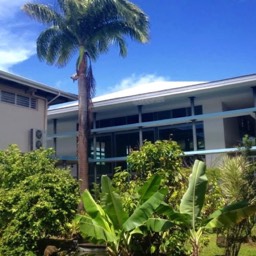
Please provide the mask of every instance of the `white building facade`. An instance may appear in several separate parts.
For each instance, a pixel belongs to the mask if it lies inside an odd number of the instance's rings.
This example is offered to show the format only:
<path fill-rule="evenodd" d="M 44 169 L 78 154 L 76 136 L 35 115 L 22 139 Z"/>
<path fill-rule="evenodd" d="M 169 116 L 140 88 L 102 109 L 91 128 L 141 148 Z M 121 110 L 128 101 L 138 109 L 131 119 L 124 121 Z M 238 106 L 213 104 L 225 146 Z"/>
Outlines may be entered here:
<path fill-rule="evenodd" d="M 214 165 L 219 155 L 223 153 L 236 151 L 244 135 L 247 134 L 251 137 L 255 137 L 256 85 L 256 74 L 210 82 L 158 82 L 152 85 L 146 85 L 121 92 L 114 93 L 95 98 L 93 102 L 93 121 L 91 133 L 90 176 L 90 181 L 97 181 L 102 174 L 112 174 L 116 166 L 125 166 L 125 160 L 130 151 L 138 149 L 145 140 L 152 141 L 167 139 L 172 139 L 178 142 L 186 155 L 195 158 L 204 158 L 208 165 Z M 56 156 L 65 164 L 72 166 L 74 176 L 77 176 L 77 161 L 76 154 L 77 132 L 77 117 L 78 109 L 77 102 L 67 104 L 55 105 L 48 110 L 48 138 L 47 143 L 48 147 L 53 147 L 56 151 Z"/>
<path fill-rule="evenodd" d="M 1 118 L 0 129 L 0 149 L 6 149 L 11 144 L 17 144 L 23 153 L 46 145 L 47 115 L 47 109 L 52 104 L 56 104 L 70 101 L 74 101 L 77 97 L 76 95 L 67 93 L 38 83 L 6 72 L 0 71 L 0 114 Z"/>

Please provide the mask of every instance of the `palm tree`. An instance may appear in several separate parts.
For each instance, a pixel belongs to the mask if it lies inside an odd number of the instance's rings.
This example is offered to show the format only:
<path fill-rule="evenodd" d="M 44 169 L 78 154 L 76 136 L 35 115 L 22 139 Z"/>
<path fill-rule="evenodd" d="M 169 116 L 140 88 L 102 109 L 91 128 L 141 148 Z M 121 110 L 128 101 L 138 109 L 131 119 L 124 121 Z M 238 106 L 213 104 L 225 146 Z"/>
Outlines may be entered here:
<path fill-rule="evenodd" d="M 126 56 L 127 50 L 125 39 L 128 37 L 139 42 L 144 43 L 148 41 L 148 31 L 149 26 L 148 19 L 144 12 L 131 2 L 124 0 L 57 0 L 55 6 L 50 6 L 37 3 L 28 3 L 23 6 L 23 10 L 32 18 L 46 25 L 46 29 L 40 34 L 37 40 L 37 54 L 40 60 L 44 60 L 48 63 L 61 67 L 67 64 L 74 54 L 78 55 L 76 66 L 76 73 L 72 76 L 73 80 L 78 80 L 78 102 L 79 108 L 78 113 L 79 125 L 77 150 L 78 154 L 78 171 L 81 182 L 80 191 L 89 188 L 88 173 L 89 169 L 88 162 L 88 140 L 90 128 L 90 112 L 92 105 L 91 99 L 94 91 L 94 82 L 91 63 L 91 59 L 95 61 L 100 54 L 108 51 L 108 50 L 113 43 L 118 45 L 121 56 Z"/>

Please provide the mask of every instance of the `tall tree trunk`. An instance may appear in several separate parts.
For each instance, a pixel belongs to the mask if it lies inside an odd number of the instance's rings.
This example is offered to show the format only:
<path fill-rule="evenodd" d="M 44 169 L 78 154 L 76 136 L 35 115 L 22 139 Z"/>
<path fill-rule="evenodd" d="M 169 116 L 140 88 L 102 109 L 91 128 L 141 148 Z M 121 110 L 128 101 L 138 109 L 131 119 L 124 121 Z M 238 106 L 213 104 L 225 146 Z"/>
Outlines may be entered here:
<path fill-rule="evenodd" d="M 80 191 L 83 192 L 84 190 L 89 188 L 89 175 L 88 152 L 88 120 L 88 107 L 89 105 L 87 101 L 88 101 L 88 95 L 86 83 L 87 81 L 85 72 L 81 72 L 79 75 L 78 80 L 78 143 L 77 147 L 78 161 L 78 173 L 80 181 Z"/>

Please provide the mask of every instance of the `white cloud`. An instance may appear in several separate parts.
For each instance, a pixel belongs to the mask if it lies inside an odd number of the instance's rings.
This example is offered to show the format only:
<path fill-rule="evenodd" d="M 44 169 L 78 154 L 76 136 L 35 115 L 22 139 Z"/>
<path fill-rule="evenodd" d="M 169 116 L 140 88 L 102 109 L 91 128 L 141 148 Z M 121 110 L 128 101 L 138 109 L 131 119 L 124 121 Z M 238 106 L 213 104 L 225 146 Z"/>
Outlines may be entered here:
<path fill-rule="evenodd" d="M 0 28 L 0 39 L 1 37 L 0 46 L 0 69 L 8 71 L 12 66 L 23 61 L 24 61 L 30 57 L 35 54 L 35 43 L 33 39 L 31 39 L 31 36 L 27 34 L 14 33 L 14 32 L 6 30 L 5 28 Z"/>
<path fill-rule="evenodd" d="M 21 10 L 21 6 L 28 1 L 26 0 L 17 0 L 13 1 L 7 0 L 0 0 L 0 19 L 1 23 L 0 32 L 0 69 L 7 71 L 14 65 L 26 60 L 30 57 L 35 54 L 35 36 L 32 31 L 27 29 L 28 23 L 24 18 L 24 14 L 22 14 Z"/>
<path fill-rule="evenodd" d="M 132 74 L 130 77 L 124 78 L 121 82 L 117 84 L 113 87 L 109 88 L 109 92 L 114 92 L 122 90 L 135 88 L 141 87 L 146 85 L 149 86 L 154 86 L 156 82 L 160 82 L 169 81 L 169 77 L 157 76 L 153 74 L 148 74 L 140 75 Z"/>
<path fill-rule="evenodd" d="M 118 84 L 113 87 L 105 94 L 94 98 L 94 102 L 105 100 L 120 98 L 135 95 L 140 95 L 146 93 L 154 92 L 164 90 L 170 89 L 179 88 L 186 86 L 202 83 L 202 81 L 172 81 L 166 77 L 158 76 L 151 74 L 136 76 L 134 73 L 132 76 L 124 79 Z M 148 99 L 144 100 L 141 100 L 133 103 L 137 105 L 143 104 L 144 105 L 153 101 Z"/>

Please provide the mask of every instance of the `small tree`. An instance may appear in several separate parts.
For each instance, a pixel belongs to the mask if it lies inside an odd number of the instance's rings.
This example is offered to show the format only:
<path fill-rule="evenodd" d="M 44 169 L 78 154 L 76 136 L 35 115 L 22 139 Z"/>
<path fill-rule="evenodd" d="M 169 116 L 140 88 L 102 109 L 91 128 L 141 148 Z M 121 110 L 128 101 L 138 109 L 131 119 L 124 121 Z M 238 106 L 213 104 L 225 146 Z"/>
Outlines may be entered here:
<path fill-rule="evenodd" d="M 220 183 L 222 191 L 222 195 L 227 205 L 234 202 L 243 201 L 247 202 L 250 204 L 255 204 L 256 198 L 255 196 L 256 190 L 254 174 L 255 170 L 255 164 L 250 163 L 247 158 L 249 154 L 249 148 L 245 147 L 245 150 L 241 152 L 243 154 L 232 157 L 224 157 L 222 163 L 220 167 L 221 170 L 220 175 Z M 237 256 L 239 252 L 242 243 L 251 235 L 251 231 L 255 223 L 254 217 L 251 219 L 248 217 L 238 224 L 231 227 L 227 229 L 221 230 L 221 234 L 225 234 L 224 238 L 220 237 L 219 239 L 224 240 L 225 250 L 225 256 Z"/>
<path fill-rule="evenodd" d="M 138 188 L 154 175 L 156 174 L 161 177 L 161 189 L 167 191 L 165 198 L 165 202 L 172 205 L 172 207 L 178 209 L 179 203 L 183 193 L 186 188 L 186 176 L 183 172 L 182 163 L 182 157 L 183 153 L 177 142 L 170 140 L 159 140 L 154 143 L 146 141 L 138 151 L 134 151 L 127 157 L 127 170 L 120 171 L 121 169 L 114 175 L 113 184 L 117 191 L 122 193 L 122 205 L 131 213 L 134 211 L 138 203 L 139 194 L 138 193 Z M 133 236 L 133 244 L 136 244 L 136 248 L 139 255 L 159 255 L 167 252 L 172 254 L 170 255 L 185 255 L 186 249 L 184 245 L 188 233 L 184 230 L 182 226 L 174 225 L 169 229 L 161 233 L 153 232 L 146 232 L 141 236 Z"/>
<path fill-rule="evenodd" d="M 67 235 L 69 231 L 69 227 L 68 223 L 71 222 L 76 212 L 79 196 L 79 187 L 76 181 L 72 177 L 68 170 L 59 169 L 55 167 L 55 161 L 51 158 L 53 151 L 49 149 L 45 150 L 42 149 L 27 153 L 22 153 L 17 146 L 13 145 L 4 151 L 0 151 L 0 255 L 11 255 L 15 256 L 30 255 L 36 255 L 37 247 L 37 242 L 41 239 L 52 236 L 63 236 Z"/>

